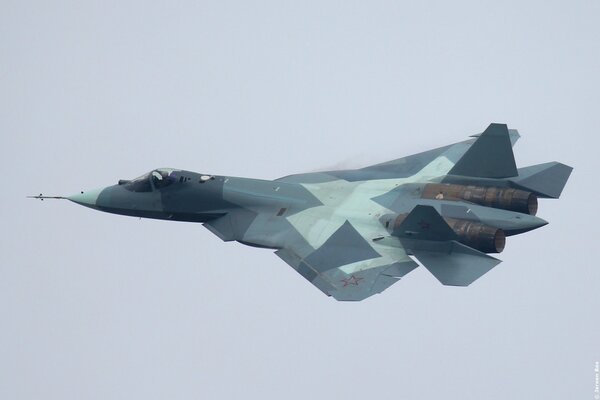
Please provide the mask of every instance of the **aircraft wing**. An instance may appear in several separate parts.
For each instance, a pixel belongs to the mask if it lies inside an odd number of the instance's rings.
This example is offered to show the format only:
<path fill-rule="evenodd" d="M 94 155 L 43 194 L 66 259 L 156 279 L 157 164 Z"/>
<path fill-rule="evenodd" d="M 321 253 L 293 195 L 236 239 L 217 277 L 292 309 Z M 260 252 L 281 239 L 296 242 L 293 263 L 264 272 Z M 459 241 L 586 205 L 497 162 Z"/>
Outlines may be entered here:
<path fill-rule="evenodd" d="M 374 176 L 389 177 L 406 177 L 417 173 L 438 159 L 438 162 L 445 160 L 453 165 L 463 158 L 467 153 L 481 153 L 481 149 L 473 148 L 473 146 L 480 147 L 488 146 L 496 149 L 501 148 L 496 142 L 483 144 L 479 139 L 486 132 L 488 137 L 490 133 L 496 133 L 500 136 L 499 140 L 507 140 L 506 154 L 497 154 L 498 159 L 510 158 L 514 160 L 511 149 L 520 137 L 518 131 L 513 129 L 507 129 L 506 125 L 500 124 L 492 124 L 482 133 L 470 136 L 476 139 L 471 139 L 435 149 L 393 160 L 365 167 L 360 170 L 363 174 L 368 172 Z M 443 170 L 439 173 L 444 173 L 449 171 Z M 438 168 L 445 168 L 441 164 Z"/>
<path fill-rule="evenodd" d="M 341 301 L 359 301 L 383 291 L 418 266 L 406 253 L 402 247 L 393 247 L 381 245 L 371 239 L 364 238 L 352 225 L 348 220 L 318 248 L 308 252 L 304 249 L 289 247 L 277 250 L 276 254 L 316 287 L 329 296 Z"/>
<path fill-rule="evenodd" d="M 424 175 L 441 176 L 447 174 L 454 166 L 471 148 L 484 133 L 471 135 L 472 139 L 467 140 L 419 153 L 354 170 L 327 171 L 314 173 L 296 174 L 276 179 L 280 181 L 294 183 L 305 183 L 324 182 L 339 179 L 350 181 L 363 181 L 377 179 L 391 179 L 406 178 L 419 173 Z M 511 147 L 515 145 L 520 136 L 517 130 L 507 129 L 506 125 L 493 124 L 486 130 L 501 130 L 501 137 L 506 130 L 508 146 L 503 153 L 498 156 L 501 160 L 509 151 L 512 159 Z M 478 151 L 471 151 L 472 155 L 480 153 L 481 147 L 498 148 L 498 143 L 486 143 L 487 146 L 482 146 L 479 140 Z M 477 162 L 476 157 L 471 157 L 470 163 L 464 162 L 463 170 Z"/>

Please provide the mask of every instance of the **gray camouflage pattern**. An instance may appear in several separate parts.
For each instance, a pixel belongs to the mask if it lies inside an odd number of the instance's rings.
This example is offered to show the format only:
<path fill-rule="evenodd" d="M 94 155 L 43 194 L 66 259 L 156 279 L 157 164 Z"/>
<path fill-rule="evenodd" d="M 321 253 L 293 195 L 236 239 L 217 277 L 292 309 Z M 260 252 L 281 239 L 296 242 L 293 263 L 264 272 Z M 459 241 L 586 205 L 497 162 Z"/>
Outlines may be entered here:
<path fill-rule="evenodd" d="M 519 137 L 517 130 L 509 130 L 505 124 L 491 124 L 484 132 L 465 141 L 360 169 L 309 173 L 287 176 L 272 181 L 206 174 L 174 169 L 158 169 L 134 180 L 121 181 L 116 185 L 65 197 L 73 202 L 102 211 L 131 216 L 179 221 L 199 222 L 224 241 L 235 241 L 251 246 L 269 249 L 325 294 L 338 300 L 357 301 L 383 291 L 417 267 L 414 257 L 444 285 L 467 286 L 497 265 L 501 261 L 485 253 L 502 251 L 505 237 L 521 233 L 546 225 L 546 221 L 534 215 L 537 208 L 537 198 L 558 198 L 573 168 L 556 161 L 517 169 L 511 149 Z M 458 190 L 460 199 L 453 197 L 452 190 Z M 475 193 L 484 193 L 481 198 L 475 198 Z M 434 196 L 425 195 L 434 190 Z"/>

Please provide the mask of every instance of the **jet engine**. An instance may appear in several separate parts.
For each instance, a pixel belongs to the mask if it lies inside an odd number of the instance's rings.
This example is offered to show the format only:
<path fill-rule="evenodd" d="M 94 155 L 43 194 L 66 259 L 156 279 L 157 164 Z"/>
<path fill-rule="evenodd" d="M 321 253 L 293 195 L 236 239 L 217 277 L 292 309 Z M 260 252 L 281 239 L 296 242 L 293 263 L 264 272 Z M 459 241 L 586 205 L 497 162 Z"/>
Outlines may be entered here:
<path fill-rule="evenodd" d="M 442 218 L 454 232 L 458 236 L 457 241 L 465 245 L 485 253 L 501 253 L 505 247 L 506 239 L 506 235 L 502 229 L 489 226 L 476 222 L 466 220 L 450 218 Z M 408 214 L 399 214 L 396 218 L 393 224 L 392 231 L 398 231 L 402 223 L 406 218 Z"/>
<path fill-rule="evenodd" d="M 450 200 L 462 200 L 477 204 L 484 206 L 502 209 L 533 215 L 535 215 L 538 207 L 537 196 L 531 192 L 510 188 L 469 186 L 453 184 L 443 184 L 431 183 L 425 185 L 421 194 L 421 198 L 427 199 Z"/>

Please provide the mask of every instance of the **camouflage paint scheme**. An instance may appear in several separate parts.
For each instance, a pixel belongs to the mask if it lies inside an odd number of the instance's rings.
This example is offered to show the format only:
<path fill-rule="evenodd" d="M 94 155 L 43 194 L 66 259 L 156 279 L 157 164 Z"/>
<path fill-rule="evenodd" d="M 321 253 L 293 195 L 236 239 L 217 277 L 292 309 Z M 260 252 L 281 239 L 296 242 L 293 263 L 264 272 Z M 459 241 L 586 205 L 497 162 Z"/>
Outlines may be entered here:
<path fill-rule="evenodd" d="M 547 222 L 531 214 L 481 204 L 463 199 L 445 199 L 443 191 L 453 185 L 470 188 L 517 189 L 535 196 L 537 210 L 537 198 L 558 198 L 573 168 L 554 162 L 517 169 L 511 149 L 520 135 L 503 124 L 491 124 L 484 132 L 469 140 L 361 169 L 310 173 L 287 176 L 273 181 L 203 174 L 175 169 L 159 169 L 131 181 L 121 181 L 116 185 L 67 197 L 73 202 L 102 211 L 131 216 L 179 221 L 199 222 L 224 241 L 235 241 L 251 246 L 270 249 L 322 292 L 339 300 L 362 300 L 386 289 L 419 265 L 409 255 L 413 255 L 444 285 L 467 286 L 498 264 L 499 260 L 473 247 L 450 227 L 451 219 L 496 232 L 495 244 L 503 248 L 503 238 L 544 226 Z M 441 184 L 442 190 L 433 198 L 423 198 L 427 184 Z"/>

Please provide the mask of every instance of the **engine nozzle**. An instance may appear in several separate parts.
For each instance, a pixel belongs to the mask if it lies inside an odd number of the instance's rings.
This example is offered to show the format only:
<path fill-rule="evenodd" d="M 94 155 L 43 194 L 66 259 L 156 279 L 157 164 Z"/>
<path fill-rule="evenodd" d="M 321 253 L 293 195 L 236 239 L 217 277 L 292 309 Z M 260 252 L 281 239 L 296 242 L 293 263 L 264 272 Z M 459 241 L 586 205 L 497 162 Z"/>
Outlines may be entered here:
<path fill-rule="evenodd" d="M 538 207 L 537 196 L 531 192 L 510 188 L 469 186 L 453 184 L 445 184 L 431 183 L 424 186 L 420 197 L 426 199 L 451 200 L 462 200 L 477 204 L 484 206 L 508 210 L 532 215 L 536 214 Z"/>
<path fill-rule="evenodd" d="M 457 239 L 460 243 L 485 253 L 500 253 L 505 249 L 506 237 L 505 232 L 501 229 L 485 225 L 481 223 L 466 220 L 443 217 L 443 219 L 458 237 Z M 386 226 L 392 233 L 399 231 L 401 225 L 409 214 L 400 214 L 395 219 L 391 227 L 386 222 Z"/>

